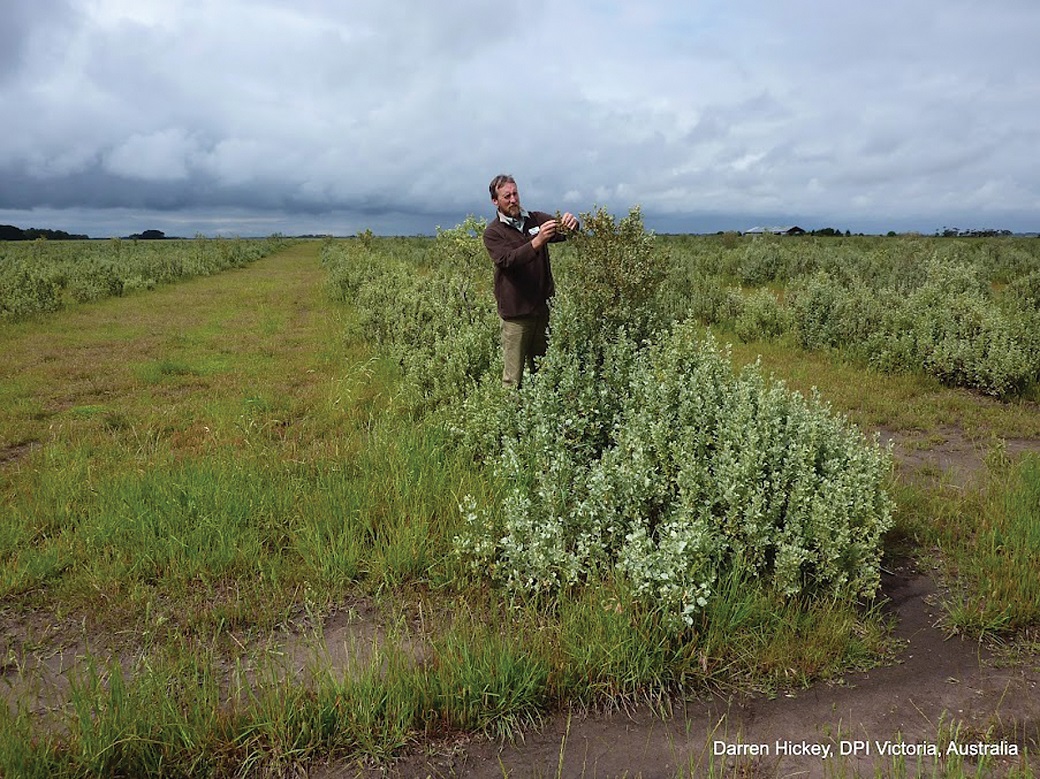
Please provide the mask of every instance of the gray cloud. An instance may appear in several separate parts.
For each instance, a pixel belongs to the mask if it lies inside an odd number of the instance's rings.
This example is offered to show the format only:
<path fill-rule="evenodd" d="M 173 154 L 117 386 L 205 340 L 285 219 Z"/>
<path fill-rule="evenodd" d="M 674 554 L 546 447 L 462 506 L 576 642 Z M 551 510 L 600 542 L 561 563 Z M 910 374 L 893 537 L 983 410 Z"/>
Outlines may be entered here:
<path fill-rule="evenodd" d="M 407 232 L 426 232 L 472 212 L 487 214 L 486 181 L 503 169 L 517 175 L 527 205 L 582 210 L 599 204 L 621 212 L 640 202 L 649 221 L 700 229 L 758 223 L 769 215 L 877 230 L 899 222 L 928 231 L 954 218 L 1029 230 L 1040 202 L 1037 111 L 1040 73 L 1032 32 L 1040 28 L 1040 8 L 1029 2 L 953 0 L 940 6 L 921 0 L 827 7 L 805 0 L 686 3 L 662 0 L 627 6 L 584 0 L 561 8 L 541 1 L 513 10 L 476 0 L 439 5 L 410 0 L 296 1 L 15 0 L 10 23 L 1 34 L 0 97 L 7 127 L 0 137 L 0 213 L 6 221 L 42 227 L 37 218 L 110 221 L 104 214 L 177 221 L 190 215 L 198 230 L 246 232 L 260 224 L 341 225 L 384 225 Z"/>

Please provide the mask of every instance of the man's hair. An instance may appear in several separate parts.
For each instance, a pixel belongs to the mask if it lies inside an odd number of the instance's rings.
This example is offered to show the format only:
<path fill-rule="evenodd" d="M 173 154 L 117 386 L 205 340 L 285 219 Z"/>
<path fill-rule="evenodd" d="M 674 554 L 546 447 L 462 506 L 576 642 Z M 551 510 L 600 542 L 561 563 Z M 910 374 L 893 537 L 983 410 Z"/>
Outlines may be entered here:
<path fill-rule="evenodd" d="M 507 183 L 516 183 L 513 177 L 508 174 L 499 174 L 493 178 L 489 186 L 490 195 L 492 200 L 497 200 L 497 189 Z"/>

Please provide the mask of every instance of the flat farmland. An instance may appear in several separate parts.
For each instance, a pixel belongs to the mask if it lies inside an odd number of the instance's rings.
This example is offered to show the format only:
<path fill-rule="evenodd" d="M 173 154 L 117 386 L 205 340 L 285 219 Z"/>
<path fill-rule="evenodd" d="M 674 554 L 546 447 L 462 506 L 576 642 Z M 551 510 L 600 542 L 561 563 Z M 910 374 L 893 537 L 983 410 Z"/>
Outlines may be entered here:
<path fill-rule="evenodd" d="M 5 709 L 0 725 L 0 771 L 11 776 L 638 776 L 1034 776 L 1038 745 L 1036 628 L 1040 614 L 1040 442 L 1037 247 L 1025 239 L 652 237 L 637 219 L 588 214 L 584 233 L 552 249 L 559 289 L 549 355 L 520 394 L 497 387 L 497 320 L 476 219 L 433 237 L 299 241 L 212 274 L 63 301 L 58 310 L 8 315 L 0 324 L 0 586 Z"/>

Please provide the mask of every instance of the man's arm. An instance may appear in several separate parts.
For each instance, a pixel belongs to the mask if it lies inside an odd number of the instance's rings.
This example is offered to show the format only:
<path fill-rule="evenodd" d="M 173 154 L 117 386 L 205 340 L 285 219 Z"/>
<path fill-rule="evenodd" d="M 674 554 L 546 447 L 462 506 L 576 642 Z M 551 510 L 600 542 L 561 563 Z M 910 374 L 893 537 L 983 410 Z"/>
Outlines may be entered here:
<path fill-rule="evenodd" d="M 486 249 L 495 265 L 504 269 L 531 262 L 537 254 L 537 247 L 533 247 L 533 240 L 527 240 L 518 234 L 514 236 L 502 230 L 493 230 L 489 228 L 484 231 L 483 240 Z M 517 242 L 523 240 L 522 244 Z"/>
<path fill-rule="evenodd" d="M 546 243 L 566 240 L 566 236 L 557 231 L 558 226 L 554 216 L 543 212 L 534 212 L 530 215 L 538 220 L 538 230 L 529 240 L 508 228 L 500 228 L 496 225 L 485 230 L 483 238 L 485 246 L 494 263 L 502 269 L 532 261 L 538 252 Z M 578 229 L 578 220 L 568 212 L 561 217 L 562 224 L 570 230 Z"/>

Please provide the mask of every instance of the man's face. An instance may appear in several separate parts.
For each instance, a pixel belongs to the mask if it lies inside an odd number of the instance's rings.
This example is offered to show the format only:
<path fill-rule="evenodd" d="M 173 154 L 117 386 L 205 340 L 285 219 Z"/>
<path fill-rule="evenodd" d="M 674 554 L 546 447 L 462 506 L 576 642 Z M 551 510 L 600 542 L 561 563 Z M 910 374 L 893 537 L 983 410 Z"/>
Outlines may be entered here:
<path fill-rule="evenodd" d="M 517 187 L 515 183 L 507 182 L 497 188 L 496 192 L 496 196 L 493 200 L 499 211 L 512 218 L 520 217 L 521 209 Z"/>

